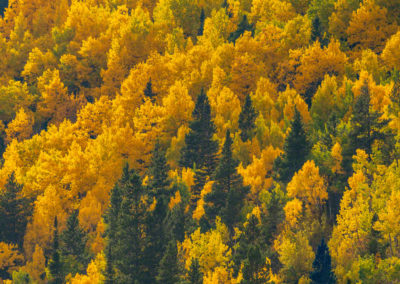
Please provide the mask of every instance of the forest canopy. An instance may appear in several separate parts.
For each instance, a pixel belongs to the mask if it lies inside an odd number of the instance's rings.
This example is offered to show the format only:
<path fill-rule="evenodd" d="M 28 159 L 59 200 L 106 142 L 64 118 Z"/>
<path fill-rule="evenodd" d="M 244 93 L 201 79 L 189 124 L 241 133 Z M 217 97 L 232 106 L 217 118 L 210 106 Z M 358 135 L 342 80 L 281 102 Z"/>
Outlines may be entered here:
<path fill-rule="evenodd" d="M 400 0 L 10 0 L 0 2 L 0 281 L 8 283 L 222 283 L 400 283 L 400 87 Z"/>

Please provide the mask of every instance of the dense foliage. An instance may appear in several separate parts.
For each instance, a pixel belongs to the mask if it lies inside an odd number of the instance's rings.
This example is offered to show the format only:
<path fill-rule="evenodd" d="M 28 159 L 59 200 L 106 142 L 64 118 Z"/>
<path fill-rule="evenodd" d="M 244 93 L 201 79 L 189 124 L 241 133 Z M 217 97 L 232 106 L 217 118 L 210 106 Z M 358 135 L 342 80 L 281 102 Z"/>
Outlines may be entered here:
<path fill-rule="evenodd" d="M 0 281 L 19 283 L 394 283 L 400 282 L 400 82 L 400 0 L 28 0 L 8 0 L 0 4 Z"/>

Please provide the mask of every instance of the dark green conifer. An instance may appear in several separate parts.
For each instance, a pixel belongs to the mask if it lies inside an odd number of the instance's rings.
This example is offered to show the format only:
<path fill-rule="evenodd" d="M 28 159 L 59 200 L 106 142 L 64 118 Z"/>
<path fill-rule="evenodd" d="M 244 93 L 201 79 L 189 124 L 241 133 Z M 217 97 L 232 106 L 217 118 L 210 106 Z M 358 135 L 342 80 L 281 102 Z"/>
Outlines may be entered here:
<path fill-rule="evenodd" d="M 258 115 L 252 104 L 252 101 L 250 95 L 246 95 L 245 102 L 242 110 L 239 117 L 239 128 L 241 131 L 241 138 L 243 142 L 247 141 L 247 140 L 252 138 L 255 127 L 255 121 Z"/>
<path fill-rule="evenodd" d="M 161 284 L 174 284 L 179 282 L 180 278 L 180 269 L 177 256 L 177 248 L 176 241 L 172 240 L 168 244 L 164 255 L 161 261 L 159 266 L 157 278 L 157 282 Z"/>
<path fill-rule="evenodd" d="M 201 9 L 200 18 L 200 23 L 197 35 L 200 36 L 202 36 L 204 31 L 204 27 L 205 17 L 204 8 Z"/>
<path fill-rule="evenodd" d="M 145 87 L 144 92 L 145 97 L 151 99 L 153 102 L 155 99 L 155 97 L 157 94 L 153 92 L 152 87 L 152 83 L 151 78 L 150 78 L 146 85 L 146 89 Z"/>
<path fill-rule="evenodd" d="M 301 169 L 301 168 L 306 161 L 310 151 L 311 147 L 308 140 L 302 121 L 301 116 L 299 112 L 296 107 L 293 120 L 291 123 L 291 130 L 286 139 L 284 145 L 284 153 L 279 157 L 275 161 L 274 166 L 275 170 L 278 174 L 278 179 L 284 182 L 289 182 L 293 176 L 295 172 Z"/>
<path fill-rule="evenodd" d="M 181 166 L 195 169 L 195 184 L 192 188 L 191 205 L 192 209 L 194 208 L 200 196 L 200 193 L 205 183 L 207 176 L 211 176 L 215 169 L 217 162 L 218 142 L 212 138 L 216 132 L 216 128 L 211 118 L 211 110 L 208 98 L 203 89 L 198 97 L 195 108 L 192 114 L 192 120 L 189 126 L 190 130 L 185 139 L 185 146 L 182 151 L 182 156 L 180 162 Z"/>
<path fill-rule="evenodd" d="M 205 208 L 206 215 L 209 221 L 213 222 L 216 216 L 220 216 L 223 222 L 227 225 L 230 230 L 233 230 L 233 227 L 239 220 L 244 198 L 249 189 L 248 187 L 243 186 L 242 177 L 237 172 L 238 161 L 235 160 L 232 156 L 232 144 L 233 142 L 228 129 L 227 131 L 225 141 L 222 151 L 222 155 L 214 177 L 215 182 L 210 193 L 205 196 L 205 200 L 207 204 Z"/>
<path fill-rule="evenodd" d="M 168 211 L 168 203 L 171 196 L 171 192 L 169 188 L 170 184 L 170 180 L 168 176 L 169 168 L 165 156 L 165 152 L 161 149 L 161 145 L 157 142 L 154 149 L 148 173 L 149 179 L 149 184 L 147 190 L 150 200 L 156 200 L 156 204 L 155 209 L 147 214 L 146 223 L 147 230 L 146 233 L 146 237 L 147 245 L 144 251 L 145 259 L 145 265 L 150 268 L 149 273 L 152 282 L 154 282 L 157 275 L 157 268 L 164 254 L 168 241 L 167 234 L 166 219 Z"/>
<path fill-rule="evenodd" d="M 314 41 L 319 40 L 321 44 L 321 42 L 323 31 L 323 27 L 322 27 L 320 19 L 318 15 L 316 15 L 312 20 L 311 38 L 311 41 L 314 42 Z"/>
<path fill-rule="evenodd" d="M 51 258 L 49 262 L 49 269 L 50 275 L 49 279 L 50 279 L 49 283 L 54 284 L 59 284 L 63 283 L 63 279 L 64 279 L 62 263 L 60 258 L 59 247 L 59 243 L 58 226 L 57 217 L 55 217 L 54 222 L 54 232 L 53 241 L 52 254 Z"/>
<path fill-rule="evenodd" d="M 21 190 L 24 187 L 16 182 L 14 173 L 12 173 L 8 179 L 4 189 L 0 191 L 0 242 L 15 243 L 21 247 L 22 245 L 28 218 L 32 213 L 32 207 L 31 200 L 21 196 Z"/>
<path fill-rule="evenodd" d="M 334 274 L 332 271 L 331 262 L 331 257 L 329 253 L 329 250 L 323 238 L 321 243 L 318 247 L 314 262 L 313 263 L 313 270 L 310 274 L 310 278 L 312 281 L 312 283 L 319 284 L 330 284 L 336 282 Z"/>
<path fill-rule="evenodd" d="M 71 273 L 74 275 L 77 273 L 84 273 L 86 269 L 88 262 L 88 253 L 86 249 L 86 245 L 87 237 L 84 231 L 80 226 L 78 216 L 79 212 L 78 210 L 74 210 L 67 220 L 66 229 L 62 233 L 60 237 L 62 241 L 61 252 L 62 250 L 63 261 L 66 267 L 66 274 Z"/>
<path fill-rule="evenodd" d="M 200 266 L 197 258 L 194 259 L 193 258 L 191 264 L 190 269 L 188 275 L 189 280 L 188 278 L 190 284 L 199 284 L 203 283 L 203 275 L 201 271 L 200 270 Z"/>
<path fill-rule="evenodd" d="M 115 283 L 132 283 L 137 280 L 140 283 L 150 283 L 150 268 L 145 265 L 144 251 L 148 244 L 144 233 L 146 232 L 147 204 L 142 201 L 146 199 L 142 185 L 141 179 L 135 171 L 130 169 L 127 163 L 123 170 L 122 176 L 113 190 L 111 197 L 111 203 L 105 219 L 108 225 L 112 227 L 105 232 L 108 239 L 108 245 L 107 250 L 111 249 L 111 254 L 108 256 L 109 266 L 116 269 L 118 272 L 114 278 Z M 119 208 L 114 208 L 114 206 L 119 206 Z M 112 220 L 114 224 L 110 223 Z"/>
<path fill-rule="evenodd" d="M 371 96 L 367 81 L 366 80 L 361 88 L 361 92 L 355 102 L 353 109 L 353 115 L 350 122 L 351 128 L 347 145 L 345 145 L 343 153 L 343 166 L 347 174 L 351 176 L 352 168 L 353 155 L 355 155 L 357 149 L 362 149 L 368 154 L 372 154 L 372 146 L 375 140 L 382 140 L 382 141 L 393 139 L 393 134 L 388 127 L 389 120 L 385 119 L 381 119 L 382 114 L 377 111 L 373 110 L 370 104 Z M 389 147 L 394 144 L 388 141 L 385 141 L 385 146 Z M 389 153 L 385 155 L 390 156 L 391 149 L 382 149 Z M 387 163 L 390 163 L 391 159 L 389 157 Z"/>
<path fill-rule="evenodd" d="M 231 33 L 228 39 L 229 42 L 234 42 L 246 31 L 251 31 L 253 35 L 254 33 L 254 26 L 251 24 L 249 24 L 248 20 L 246 15 L 243 15 L 243 17 L 241 21 L 238 25 L 237 30 Z"/>

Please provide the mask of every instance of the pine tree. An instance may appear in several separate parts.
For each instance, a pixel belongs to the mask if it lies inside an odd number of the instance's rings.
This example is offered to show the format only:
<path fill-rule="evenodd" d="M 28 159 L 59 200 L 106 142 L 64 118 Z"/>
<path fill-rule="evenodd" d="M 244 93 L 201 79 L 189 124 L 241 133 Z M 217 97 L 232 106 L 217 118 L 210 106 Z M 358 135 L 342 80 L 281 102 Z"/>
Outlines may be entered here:
<path fill-rule="evenodd" d="M 168 203 L 172 192 L 169 190 L 170 180 L 168 176 L 169 168 L 165 157 L 165 153 L 161 148 L 160 144 L 157 142 L 154 149 L 148 173 L 149 179 L 149 185 L 147 190 L 150 200 L 156 200 L 156 205 L 154 210 L 148 214 L 146 219 L 147 235 L 146 240 L 148 244 L 144 252 L 145 256 L 145 265 L 150 268 L 149 274 L 153 283 L 157 274 L 157 267 L 160 262 L 168 243 L 166 223 L 166 219 L 168 211 Z"/>
<path fill-rule="evenodd" d="M 171 240 L 168 245 L 164 255 L 160 263 L 159 270 L 158 268 L 157 282 L 161 284 L 174 284 L 179 282 L 180 278 L 180 269 L 177 256 L 177 248 L 176 241 Z"/>
<path fill-rule="evenodd" d="M 331 262 L 331 257 L 329 253 L 329 250 L 323 238 L 321 243 L 318 247 L 314 262 L 313 263 L 313 270 L 310 274 L 310 278 L 314 284 L 320 283 L 327 284 L 336 283 L 335 277 L 332 271 Z"/>
<path fill-rule="evenodd" d="M 201 271 L 200 270 L 200 266 L 197 258 L 194 259 L 193 258 L 191 264 L 190 269 L 188 274 L 189 278 L 188 276 L 189 283 L 194 284 L 199 284 L 203 283 L 203 275 Z"/>
<path fill-rule="evenodd" d="M 204 27 L 205 17 L 204 8 L 201 9 L 200 18 L 200 22 L 198 31 L 197 35 L 200 36 L 202 36 L 204 31 Z"/>
<path fill-rule="evenodd" d="M 88 263 L 88 253 L 86 250 L 86 244 L 87 238 L 84 230 L 80 227 L 79 222 L 78 216 L 79 210 L 74 210 L 67 220 L 67 224 L 66 228 L 62 233 L 60 237 L 62 241 L 61 251 L 64 259 L 64 263 L 67 268 L 66 274 L 71 273 L 73 274 L 85 272 L 86 267 Z"/>
<path fill-rule="evenodd" d="M 232 232 L 234 226 L 239 219 L 241 210 L 243 205 L 243 200 L 249 189 L 248 187 L 243 186 L 242 177 L 237 172 L 238 161 L 232 158 L 232 144 L 233 142 L 229 131 L 227 129 L 225 141 L 222 151 L 222 155 L 218 166 L 215 173 L 215 182 L 210 193 L 205 196 L 205 200 L 208 204 L 205 206 L 205 210 L 208 220 L 212 222 L 216 216 L 220 216 L 222 220 Z"/>
<path fill-rule="evenodd" d="M 312 21 L 311 39 L 312 43 L 313 42 L 317 40 L 320 40 L 321 42 L 322 36 L 322 32 L 323 32 L 320 20 L 321 19 L 317 16 L 315 16 Z"/>
<path fill-rule="evenodd" d="M 276 159 L 274 165 L 275 172 L 279 173 L 278 174 L 278 179 L 284 182 L 289 182 L 293 176 L 295 172 L 301 169 L 301 168 L 306 161 L 311 148 L 302 122 L 301 116 L 299 112 L 296 107 L 293 121 L 291 123 L 291 130 L 286 139 L 285 138 L 284 149 L 283 147 L 284 152 L 281 156 Z"/>
<path fill-rule="evenodd" d="M 389 119 L 380 119 L 382 114 L 377 111 L 373 110 L 370 104 L 371 96 L 367 81 L 366 80 L 361 88 L 361 92 L 354 105 L 353 111 L 353 115 L 350 122 L 351 128 L 349 135 L 348 143 L 344 149 L 343 154 L 343 166 L 347 174 L 351 176 L 352 170 L 352 158 L 355 154 L 357 149 L 362 149 L 368 154 L 372 154 L 372 146 L 375 140 L 384 140 L 393 138 L 393 134 L 388 128 Z M 392 143 L 385 143 L 386 146 L 392 145 Z M 388 163 L 390 163 L 390 158 L 388 158 Z M 390 150 L 386 151 L 390 153 Z"/>
<path fill-rule="evenodd" d="M 132 283 L 137 280 L 140 283 L 149 283 L 149 268 L 144 265 L 145 261 L 143 252 L 147 245 L 147 241 L 145 236 L 146 228 L 147 208 L 146 199 L 140 178 L 134 170 L 130 170 L 128 163 L 124 167 L 122 176 L 113 190 L 111 197 L 111 202 L 110 207 L 105 218 L 108 225 L 112 227 L 105 232 L 108 239 L 108 245 L 107 250 L 111 249 L 111 253 L 106 260 L 110 262 L 109 267 L 115 268 L 118 272 L 113 279 L 117 283 Z M 110 221 L 116 222 L 113 225 Z M 114 208 L 115 205 L 120 208 Z"/>
<path fill-rule="evenodd" d="M 54 222 L 54 235 L 53 240 L 52 255 L 49 264 L 50 279 L 49 283 L 56 284 L 63 283 L 63 279 L 64 279 L 62 271 L 62 263 L 60 259 L 59 246 L 58 225 L 57 217 L 55 217 Z"/>
<path fill-rule="evenodd" d="M 152 87 L 152 82 L 151 78 L 150 78 L 146 85 L 146 88 L 144 90 L 144 96 L 152 100 L 153 101 L 154 101 L 157 94 L 153 92 Z"/>
<path fill-rule="evenodd" d="M 12 173 L 8 179 L 4 189 L 0 191 L 0 242 L 15 243 L 22 247 L 22 245 L 28 218 L 32 213 L 32 207 L 31 200 L 21 196 L 21 190 L 24 187 L 16 182 L 14 173 Z"/>
<path fill-rule="evenodd" d="M 185 139 L 185 146 L 182 151 L 182 157 L 180 163 L 181 167 L 187 167 L 195 169 L 195 184 L 192 188 L 191 205 L 194 208 L 200 196 L 200 193 L 206 181 L 207 176 L 211 176 L 215 169 L 217 162 L 218 142 L 212 138 L 216 132 L 216 128 L 211 118 L 211 110 L 208 98 L 203 89 L 198 97 L 195 108 L 192 114 L 192 120 L 189 126 L 190 130 Z"/>
<path fill-rule="evenodd" d="M 0 3 L 0 15 L 3 16 L 4 16 L 5 9 L 8 7 L 9 1 L 10 0 L 1 0 Z"/>
<path fill-rule="evenodd" d="M 242 284 L 261 284 L 269 282 L 269 277 L 268 268 L 266 265 L 265 259 L 262 255 L 259 247 L 254 245 L 250 245 L 247 254 L 247 258 L 243 262 L 243 271 L 242 269 L 243 277 Z"/>
<path fill-rule="evenodd" d="M 113 261 L 112 257 L 111 246 L 108 245 L 106 249 L 106 266 L 104 275 L 105 277 L 105 284 L 113 284 L 115 283 L 114 278 Z"/>
<path fill-rule="evenodd" d="M 255 121 L 258 115 L 252 104 L 252 101 L 250 95 L 247 95 L 245 101 L 244 105 L 239 117 L 239 128 L 241 131 L 241 135 L 240 133 L 243 142 L 246 142 L 247 140 L 252 138 L 255 127 Z"/>
<path fill-rule="evenodd" d="M 251 31 L 253 35 L 254 33 L 254 26 L 251 24 L 249 24 L 248 20 L 246 15 L 243 15 L 243 17 L 241 21 L 238 25 L 237 30 L 231 33 L 228 39 L 229 42 L 235 42 L 240 36 L 244 34 L 245 31 Z"/>

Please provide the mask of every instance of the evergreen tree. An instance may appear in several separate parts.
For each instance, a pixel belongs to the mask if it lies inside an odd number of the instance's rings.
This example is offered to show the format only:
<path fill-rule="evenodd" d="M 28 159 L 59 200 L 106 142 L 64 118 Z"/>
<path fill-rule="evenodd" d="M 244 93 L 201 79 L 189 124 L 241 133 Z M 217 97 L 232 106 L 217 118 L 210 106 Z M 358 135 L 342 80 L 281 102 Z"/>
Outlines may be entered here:
<path fill-rule="evenodd" d="M 195 108 L 192 114 L 192 120 L 189 126 L 190 130 L 185 139 L 185 146 L 182 151 L 182 157 L 180 163 L 182 167 L 194 168 L 196 173 L 195 180 L 195 184 L 192 188 L 191 205 L 192 209 L 194 208 L 200 196 L 200 193 L 205 183 L 207 176 L 211 176 L 215 169 L 217 162 L 218 142 L 212 138 L 216 132 L 216 128 L 211 118 L 211 110 L 208 98 L 203 89 L 198 97 Z"/>
<path fill-rule="evenodd" d="M 306 132 L 305 132 L 300 113 L 296 107 L 293 121 L 291 123 L 291 130 L 286 139 L 285 138 L 284 149 L 283 147 L 284 152 L 281 156 L 276 159 L 274 164 L 275 172 L 278 173 L 278 179 L 284 182 L 289 182 L 293 176 L 295 172 L 301 169 L 301 168 L 306 161 L 310 151 L 311 147 L 307 138 Z"/>
<path fill-rule="evenodd" d="M 243 15 L 243 17 L 241 21 L 238 25 L 237 30 L 231 33 L 228 39 L 229 42 L 235 42 L 240 36 L 244 34 L 245 31 L 251 31 L 253 35 L 254 33 L 254 25 L 249 23 L 246 15 Z"/>
<path fill-rule="evenodd" d="M 336 282 L 335 277 L 332 271 L 331 262 L 331 257 L 329 253 L 329 250 L 323 238 L 321 243 L 318 247 L 314 262 L 313 263 L 313 270 L 310 274 L 310 278 L 312 281 L 312 283 L 319 283 L 328 284 Z"/>
<path fill-rule="evenodd" d="M 249 189 L 248 187 L 243 186 L 242 177 L 237 172 L 238 161 L 234 160 L 232 156 L 232 144 L 233 142 L 228 129 L 227 131 L 224 146 L 223 146 L 221 159 L 215 173 L 214 182 L 211 192 L 204 197 L 207 204 L 205 208 L 206 215 L 209 221 L 214 221 L 216 216 L 220 216 L 222 220 L 232 232 L 234 226 L 239 219 L 241 210 L 243 205 L 243 200 Z"/>
<path fill-rule="evenodd" d="M 3 16 L 4 16 L 5 9 L 8 7 L 9 1 L 10 0 L 1 0 L 0 3 L 0 15 Z"/>
<path fill-rule="evenodd" d="M 157 267 L 160 262 L 165 250 L 168 240 L 167 236 L 166 219 L 168 211 L 168 203 L 172 192 L 169 190 L 170 180 L 168 176 L 169 168 L 165 157 L 165 153 L 161 148 L 160 144 L 157 142 L 154 149 L 148 173 L 150 179 L 148 188 L 147 190 L 150 200 L 156 200 L 156 205 L 154 210 L 148 214 L 146 219 L 147 235 L 146 239 L 147 243 L 147 246 L 144 252 L 145 256 L 145 265 L 150 268 L 149 272 L 152 282 L 154 282 L 157 275 Z"/>
<path fill-rule="evenodd" d="M 241 131 L 241 138 L 243 142 L 247 141 L 247 140 L 252 138 L 255 127 L 255 121 L 258 115 L 252 104 L 252 101 L 250 95 L 247 95 L 245 101 L 244 105 L 239 117 L 239 128 Z"/>
<path fill-rule="evenodd" d="M 204 27 L 205 17 L 204 8 L 201 9 L 200 19 L 200 23 L 197 35 L 200 36 L 202 36 L 204 31 Z"/>
<path fill-rule="evenodd" d="M 154 102 L 155 98 L 155 97 L 157 94 L 153 92 L 152 87 L 152 83 L 151 78 L 150 78 L 146 85 L 146 88 L 144 90 L 144 96 L 150 99 Z"/>
<path fill-rule="evenodd" d="M 85 272 L 88 262 L 88 253 L 86 250 L 86 243 L 87 239 L 84 230 L 80 227 L 79 222 L 78 216 L 79 210 L 74 210 L 67 220 L 66 228 L 63 232 L 60 237 L 62 241 L 61 251 L 64 259 L 64 263 L 66 267 L 66 274 L 71 273 L 74 275 L 77 273 L 81 273 Z"/>
<path fill-rule="evenodd" d="M 191 264 L 190 269 L 188 274 L 189 282 L 191 284 L 199 284 L 203 283 L 203 275 L 201 271 L 200 270 L 200 266 L 197 258 L 194 259 L 193 258 Z"/>
<path fill-rule="evenodd" d="M 137 280 L 140 283 L 149 283 L 150 275 L 150 268 L 145 266 L 145 261 L 143 252 L 146 248 L 147 244 L 146 237 L 146 220 L 147 208 L 146 199 L 140 178 L 134 170 L 130 170 L 127 163 L 123 170 L 122 176 L 113 190 L 111 197 L 111 203 L 105 219 L 108 225 L 113 228 L 107 230 L 106 235 L 108 238 L 108 245 L 107 250 L 111 250 L 111 254 L 108 255 L 109 267 L 115 268 L 118 272 L 114 278 L 115 283 L 132 283 Z M 119 208 L 114 208 L 114 206 L 119 206 Z M 116 222 L 114 225 L 110 221 Z"/>
<path fill-rule="evenodd" d="M 174 284 L 179 282 L 180 278 L 180 270 L 177 255 L 177 248 L 176 241 L 171 240 L 168 245 L 164 255 L 160 263 L 159 270 L 158 268 L 157 282 L 161 284 Z"/>
<path fill-rule="evenodd" d="M 105 277 L 105 284 L 113 284 L 115 283 L 114 278 L 114 273 L 113 266 L 112 262 L 113 262 L 111 250 L 111 246 L 107 245 L 106 252 L 106 266 L 104 275 Z"/>
<path fill-rule="evenodd" d="M 0 242 L 15 243 L 21 247 L 22 245 L 28 218 L 32 213 L 32 207 L 31 200 L 21 196 L 21 190 L 24 187 L 16 182 L 14 173 L 12 173 L 8 179 L 4 189 L 0 191 Z"/>
<path fill-rule="evenodd" d="M 375 140 L 386 140 L 393 139 L 393 134 L 388 128 L 389 119 L 380 119 L 382 114 L 377 111 L 373 110 L 370 104 L 371 96 L 367 81 L 366 80 L 361 88 L 361 92 L 354 105 L 353 111 L 353 115 L 350 122 L 351 128 L 349 135 L 348 143 L 344 149 L 343 154 L 343 166 L 348 176 L 352 174 L 352 158 L 355 154 L 357 149 L 362 149 L 368 154 L 372 154 L 372 146 Z M 394 143 L 386 141 L 385 146 L 390 147 Z M 387 155 L 390 156 L 391 149 L 386 149 Z M 390 164 L 390 157 L 387 159 Z"/>
<path fill-rule="evenodd" d="M 312 20 L 311 39 L 312 42 L 319 40 L 322 46 L 323 44 L 323 29 L 320 19 L 317 14 Z"/>
<path fill-rule="evenodd" d="M 266 259 L 262 255 L 259 246 L 250 245 L 247 254 L 247 258 L 243 262 L 243 280 L 240 282 L 243 284 L 261 284 L 269 282 L 269 278 L 268 267 L 266 267 Z"/>
<path fill-rule="evenodd" d="M 49 262 L 49 269 L 50 275 L 49 279 L 50 279 L 49 283 L 56 284 L 63 283 L 64 275 L 63 277 L 62 268 L 62 263 L 60 257 L 59 249 L 59 245 L 58 226 L 57 217 L 55 217 L 54 222 L 54 232 L 53 241 L 52 254 L 51 258 Z"/>

